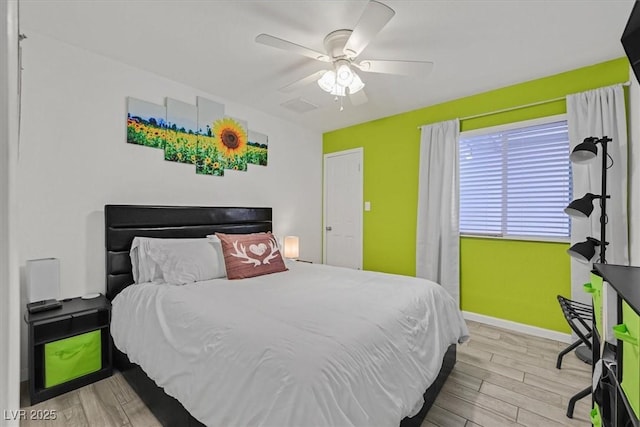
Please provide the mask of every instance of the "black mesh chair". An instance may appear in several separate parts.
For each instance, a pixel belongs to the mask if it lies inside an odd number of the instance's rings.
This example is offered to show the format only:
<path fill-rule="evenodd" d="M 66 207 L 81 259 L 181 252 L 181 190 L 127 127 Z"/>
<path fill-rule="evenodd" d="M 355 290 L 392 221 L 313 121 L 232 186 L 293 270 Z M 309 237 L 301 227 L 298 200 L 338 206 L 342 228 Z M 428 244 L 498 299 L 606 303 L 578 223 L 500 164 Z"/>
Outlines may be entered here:
<path fill-rule="evenodd" d="M 565 355 L 583 344 L 590 352 L 592 348 L 591 340 L 593 333 L 592 328 L 593 310 L 590 305 L 568 299 L 559 295 L 557 297 L 564 316 L 573 332 L 575 332 L 579 339 L 560 352 L 557 359 L 556 368 L 561 369 L 562 360 Z M 573 414 L 576 402 L 592 393 L 592 387 L 590 386 L 571 397 L 566 414 L 568 418 L 573 418 Z"/>

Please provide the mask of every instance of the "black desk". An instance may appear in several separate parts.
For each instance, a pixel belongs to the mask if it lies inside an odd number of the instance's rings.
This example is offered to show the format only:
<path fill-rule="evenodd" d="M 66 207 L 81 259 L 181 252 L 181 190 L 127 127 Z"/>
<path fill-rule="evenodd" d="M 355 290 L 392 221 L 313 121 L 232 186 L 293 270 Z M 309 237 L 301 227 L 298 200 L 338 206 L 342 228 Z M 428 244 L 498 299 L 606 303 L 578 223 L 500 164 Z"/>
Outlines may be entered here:
<path fill-rule="evenodd" d="M 640 267 L 623 266 L 619 265 L 603 264 L 595 264 L 596 270 L 600 272 L 602 276 L 615 290 L 622 299 L 640 316 Z"/>

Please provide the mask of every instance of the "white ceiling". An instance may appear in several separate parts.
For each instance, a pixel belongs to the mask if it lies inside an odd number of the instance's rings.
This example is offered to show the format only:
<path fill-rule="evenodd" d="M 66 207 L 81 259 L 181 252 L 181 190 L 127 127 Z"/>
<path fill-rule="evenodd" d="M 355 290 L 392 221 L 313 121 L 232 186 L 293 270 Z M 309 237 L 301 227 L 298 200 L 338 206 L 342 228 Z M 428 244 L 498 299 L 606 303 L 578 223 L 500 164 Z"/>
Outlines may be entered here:
<path fill-rule="evenodd" d="M 22 32 L 35 31 L 239 103 L 247 105 L 319 131 L 331 130 L 419 108 L 623 56 L 624 52 L 619 40 L 633 5 L 633 0 L 479 0 L 413 1 L 381 0 L 397 12 L 358 59 L 385 59 L 426 60 L 436 62 L 430 76 L 414 77 L 361 73 L 370 102 L 354 108 L 346 100 L 344 111 L 340 112 L 332 97 L 314 83 L 291 95 L 277 89 L 327 66 L 323 63 L 253 42 L 256 35 L 266 33 L 324 52 L 322 40 L 332 30 L 354 27 L 367 1 L 287 0 L 270 1 L 140 0 L 20 0 L 20 15 Z M 298 96 L 317 105 L 318 109 L 305 113 L 293 112 L 279 105 Z"/>

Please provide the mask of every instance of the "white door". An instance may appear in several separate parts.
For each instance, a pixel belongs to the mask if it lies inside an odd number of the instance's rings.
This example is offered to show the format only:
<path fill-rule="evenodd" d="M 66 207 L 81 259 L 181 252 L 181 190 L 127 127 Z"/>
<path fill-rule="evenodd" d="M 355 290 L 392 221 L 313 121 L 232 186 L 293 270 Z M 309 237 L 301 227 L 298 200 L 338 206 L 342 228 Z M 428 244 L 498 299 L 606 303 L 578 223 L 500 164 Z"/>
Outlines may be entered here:
<path fill-rule="evenodd" d="M 324 159 L 324 264 L 362 269 L 362 221 L 363 199 L 363 148 L 325 154 Z"/>

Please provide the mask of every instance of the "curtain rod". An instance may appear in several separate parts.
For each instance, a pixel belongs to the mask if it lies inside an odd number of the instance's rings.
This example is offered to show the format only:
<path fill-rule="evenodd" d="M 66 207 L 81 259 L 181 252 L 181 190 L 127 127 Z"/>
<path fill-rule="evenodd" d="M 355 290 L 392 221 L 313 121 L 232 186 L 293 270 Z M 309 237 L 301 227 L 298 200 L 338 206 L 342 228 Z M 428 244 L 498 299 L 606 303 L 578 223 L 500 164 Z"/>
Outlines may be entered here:
<path fill-rule="evenodd" d="M 479 114 L 467 116 L 459 118 L 460 121 L 478 118 L 497 114 L 505 112 L 513 111 L 525 108 L 541 105 L 558 101 L 566 99 L 566 96 L 546 100 L 507 108 Z M 629 81 L 622 83 L 622 86 L 628 86 L 632 83 Z M 421 129 L 421 125 L 416 128 Z"/>

